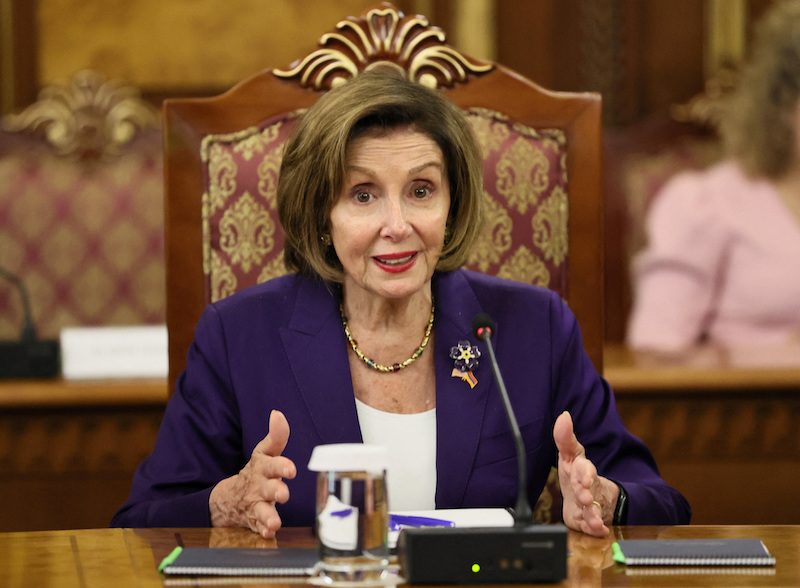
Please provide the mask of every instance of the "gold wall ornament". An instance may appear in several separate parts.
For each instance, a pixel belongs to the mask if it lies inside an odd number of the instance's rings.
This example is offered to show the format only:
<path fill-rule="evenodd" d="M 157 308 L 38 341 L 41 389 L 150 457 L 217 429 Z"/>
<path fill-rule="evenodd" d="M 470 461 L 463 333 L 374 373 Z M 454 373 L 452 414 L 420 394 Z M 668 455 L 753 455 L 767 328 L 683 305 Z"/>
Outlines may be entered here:
<path fill-rule="evenodd" d="M 467 81 L 469 76 L 487 73 L 493 69 L 493 65 L 472 60 L 445 43 L 446 35 L 440 28 L 431 25 L 425 16 L 406 16 L 391 4 L 385 3 L 383 8 L 372 9 L 360 17 L 349 17 L 336 25 L 336 31 L 322 35 L 318 42 L 319 48 L 286 70 L 274 69 L 272 74 L 281 78 L 298 80 L 301 86 L 323 91 L 341 85 L 361 72 L 380 64 L 394 65 L 409 78 L 431 88 L 450 87 Z"/>
<path fill-rule="evenodd" d="M 68 86 L 47 86 L 40 91 L 38 100 L 18 114 L 10 114 L 3 117 L 1 126 L 9 132 L 42 133 L 49 144 L 59 155 L 82 159 L 111 159 L 121 154 L 124 147 L 143 130 L 159 128 L 159 117 L 156 109 L 141 99 L 138 90 L 117 81 L 107 81 L 100 73 L 90 70 L 83 70 L 73 76 Z"/>

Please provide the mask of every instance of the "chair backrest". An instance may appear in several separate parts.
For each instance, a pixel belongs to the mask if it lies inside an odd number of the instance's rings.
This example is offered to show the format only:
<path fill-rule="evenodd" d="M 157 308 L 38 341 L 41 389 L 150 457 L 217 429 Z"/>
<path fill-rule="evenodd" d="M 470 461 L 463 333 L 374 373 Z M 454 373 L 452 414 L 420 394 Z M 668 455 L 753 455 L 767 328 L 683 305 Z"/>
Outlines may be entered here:
<path fill-rule="evenodd" d="M 587 349 L 598 370 L 602 370 L 602 295 L 601 100 L 596 93 L 553 93 L 497 64 L 476 61 L 445 44 L 445 34 L 421 16 L 406 16 L 388 3 L 356 17 L 348 17 L 321 38 L 317 49 L 285 70 L 263 71 L 216 98 L 168 100 L 164 105 L 167 291 L 170 386 L 182 370 L 195 325 L 205 305 L 245 287 L 286 272 L 282 258 L 283 236 L 276 213 L 275 192 L 282 148 L 298 116 L 327 90 L 379 62 L 394 64 L 413 80 L 438 89 L 468 114 L 484 151 L 485 194 L 489 213 L 483 240 L 475 250 L 468 265 L 474 269 L 550 287 L 565 297 L 581 324 Z"/>
<path fill-rule="evenodd" d="M 86 70 L 76 73 L 66 86 L 45 86 L 37 101 L 18 113 L 4 116 L 0 133 L 0 267 L 17 275 L 26 286 L 38 335 L 56 339 L 64 326 L 159 324 L 165 322 L 163 204 L 161 133 L 157 110 L 140 99 L 136 89 L 107 79 L 97 72 Z M 18 339 L 22 320 L 22 306 L 16 293 L 0 281 L 0 339 Z"/>

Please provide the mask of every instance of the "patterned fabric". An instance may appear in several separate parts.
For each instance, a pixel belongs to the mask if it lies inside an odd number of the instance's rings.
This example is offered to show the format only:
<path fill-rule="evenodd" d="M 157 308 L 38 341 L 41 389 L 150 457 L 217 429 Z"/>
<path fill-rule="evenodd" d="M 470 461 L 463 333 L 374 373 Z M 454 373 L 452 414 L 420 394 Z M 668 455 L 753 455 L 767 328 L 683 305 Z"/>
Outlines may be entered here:
<path fill-rule="evenodd" d="M 160 324 L 165 322 L 165 289 L 163 247 L 163 198 L 161 142 L 160 131 L 154 130 L 137 139 L 120 158 L 107 162 L 85 162 L 57 157 L 34 138 L 0 133 L 0 266 L 18 275 L 29 291 L 35 321 L 40 337 L 56 338 L 64 325 Z M 0 283 L 0 340 L 19 337 L 21 320 L 21 305 L 17 293 L 4 283 Z"/>
<path fill-rule="evenodd" d="M 511 121 L 499 113 L 483 109 L 471 109 L 466 113 L 484 153 L 484 178 L 487 219 L 485 231 L 467 265 L 472 269 L 524 282 L 548 287 L 563 294 L 566 290 L 568 205 L 567 201 L 566 140 L 564 133 L 557 129 L 535 130 Z M 203 195 L 204 225 L 204 263 L 209 300 L 216 301 L 241 289 L 286 273 L 282 258 L 283 238 L 276 210 L 276 188 L 282 150 L 300 111 L 268 119 L 261 125 L 234 134 L 206 136 L 202 148 L 207 190 Z"/>

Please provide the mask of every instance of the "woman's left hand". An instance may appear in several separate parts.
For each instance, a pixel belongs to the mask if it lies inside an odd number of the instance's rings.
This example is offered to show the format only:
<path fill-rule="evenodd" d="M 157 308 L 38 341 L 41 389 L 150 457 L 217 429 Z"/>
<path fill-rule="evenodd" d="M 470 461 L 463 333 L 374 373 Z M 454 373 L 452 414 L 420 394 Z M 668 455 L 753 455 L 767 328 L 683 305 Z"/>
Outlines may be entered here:
<path fill-rule="evenodd" d="M 584 448 L 578 441 L 574 433 L 571 415 L 566 411 L 557 418 L 554 426 L 553 435 L 559 453 L 558 464 L 559 480 L 563 498 L 563 517 L 565 525 L 570 528 L 597 537 L 607 537 L 610 532 L 609 527 L 612 523 L 613 515 L 619 495 L 619 488 L 614 482 L 598 475 L 596 468 L 592 462 L 586 458 Z"/>

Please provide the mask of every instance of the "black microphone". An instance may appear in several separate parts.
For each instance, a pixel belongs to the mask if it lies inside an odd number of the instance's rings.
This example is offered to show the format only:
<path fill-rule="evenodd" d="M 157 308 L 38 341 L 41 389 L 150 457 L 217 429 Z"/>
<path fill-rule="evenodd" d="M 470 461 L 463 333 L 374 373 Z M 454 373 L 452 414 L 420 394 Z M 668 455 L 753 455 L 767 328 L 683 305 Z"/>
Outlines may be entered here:
<path fill-rule="evenodd" d="M 39 340 L 37 336 L 32 315 L 29 295 L 21 279 L 12 272 L 0 267 L 0 276 L 12 284 L 17 291 L 21 300 L 23 315 L 21 333 L 18 341 L 0 341 L 0 378 L 45 378 L 58 376 L 60 368 L 60 357 L 58 341 L 52 340 Z"/>
<path fill-rule="evenodd" d="M 496 331 L 496 326 L 490 317 L 484 313 L 478 313 L 471 322 L 474 334 L 486 344 L 487 349 L 495 380 L 499 389 L 516 448 L 518 471 L 517 500 L 514 512 L 515 526 L 522 526 L 532 523 L 532 510 L 527 496 L 526 485 L 527 472 L 525 448 L 522 436 L 515 415 L 494 351 L 491 339 Z"/>
<path fill-rule="evenodd" d="M 516 446 L 518 463 L 517 505 L 514 514 L 514 527 L 434 528 L 411 528 L 401 530 L 398 541 L 398 552 L 404 578 L 411 584 L 433 584 L 456 583 L 461 584 L 559 582 L 567 577 L 566 527 L 562 525 L 540 525 L 534 524 L 525 486 L 526 470 L 524 444 L 491 343 L 496 327 L 488 316 L 482 313 L 473 320 L 473 333 L 486 343 L 495 379 L 501 394 Z"/>

